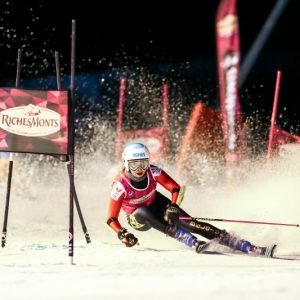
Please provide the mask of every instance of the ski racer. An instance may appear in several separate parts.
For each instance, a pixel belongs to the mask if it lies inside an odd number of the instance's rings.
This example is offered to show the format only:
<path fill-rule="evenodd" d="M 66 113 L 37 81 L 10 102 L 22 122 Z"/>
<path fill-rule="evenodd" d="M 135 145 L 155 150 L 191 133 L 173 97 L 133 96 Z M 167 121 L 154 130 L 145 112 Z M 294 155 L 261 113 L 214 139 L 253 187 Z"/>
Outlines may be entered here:
<path fill-rule="evenodd" d="M 200 222 L 194 219 L 180 219 L 180 217 L 190 217 L 189 214 L 179 207 L 176 203 L 181 186 L 173 180 L 165 171 L 158 167 L 150 164 L 150 154 L 148 149 L 143 143 L 130 143 L 124 150 L 122 154 L 123 165 L 121 173 L 114 180 L 109 202 L 107 224 L 117 235 L 123 244 L 127 247 L 132 247 L 138 243 L 138 239 L 119 223 L 118 217 L 121 209 L 125 212 L 129 225 L 134 229 L 140 231 L 146 231 L 153 228 L 181 242 L 194 249 L 198 254 L 206 249 L 208 244 L 204 241 L 198 239 L 194 234 L 200 235 L 207 239 L 216 241 L 220 244 L 250 254 L 267 256 L 272 257 L 275 246 L 269 247 L 258 247 L 253 245 L 248 241 L 237 237 L 227 232 L 211 225 L 205 222 Z M 171 193 L 171 200 L 166 197 L 156 190 L 157 184 L 159 184 Z"/>

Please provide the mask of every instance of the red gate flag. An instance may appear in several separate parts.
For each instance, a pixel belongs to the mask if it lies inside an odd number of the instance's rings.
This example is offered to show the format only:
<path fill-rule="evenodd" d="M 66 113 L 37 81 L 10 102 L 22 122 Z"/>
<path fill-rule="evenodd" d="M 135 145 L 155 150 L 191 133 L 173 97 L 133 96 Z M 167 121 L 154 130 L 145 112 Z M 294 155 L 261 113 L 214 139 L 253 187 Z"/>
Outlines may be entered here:
<path fill-rule="evenodd" d="M 163 83 L 162 94 L 163 110 L 162 121 L 162 125 L 158 127 L 154 127 L 146 130 L 141 129 L 135 130 L 124 131 L 122 128 L 122 123 L 124 111 L 125 95 L 125 78 L 120 78 L 120 84 L 119 105 L 118 112 L 117 135 L 116 149 L 115 152 L 115 158 L 116 162 L 119 161 L 123 145 L 130 142 L 138 141 L 146 144 L 150 151 L 151 155 L 151 160 L 155 161 L 161 158 L 167 158 L 168 152 L 168 109 L 169 103 L 168 88 L 167 84 Z"/>
<path fill-rule="evenodd" d="M 240 58 L 240 51 L 239 32 L 237 10 L 236 0 L 221 0 L 218 10 L 216 20 L 216 37 L 218 65 L 219 85 L 219 91 L 222 121 L 222 126 L 225 144 L 225 156 L 228 164 L 235 164 L 240 161 L 242 152 L 244 145 L 242 129 L 242 118 L 238 92 L 238 82 Z"/>

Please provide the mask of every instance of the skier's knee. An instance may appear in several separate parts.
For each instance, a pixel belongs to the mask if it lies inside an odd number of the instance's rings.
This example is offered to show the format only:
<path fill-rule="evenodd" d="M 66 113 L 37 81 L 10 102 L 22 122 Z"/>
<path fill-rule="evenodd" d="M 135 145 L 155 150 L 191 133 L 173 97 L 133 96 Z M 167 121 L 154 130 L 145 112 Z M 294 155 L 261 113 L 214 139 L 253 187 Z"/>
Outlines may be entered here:
<path fill-rule="evenodd" d="M 147 223 L 145 219 L 137 214 L 135 214 L 129 215 L 129 213 L 126 217 L 129 225 L 136 230 L 141 231 L 146 231 L 152 228 L 151 227 L 148 223 Z"/>

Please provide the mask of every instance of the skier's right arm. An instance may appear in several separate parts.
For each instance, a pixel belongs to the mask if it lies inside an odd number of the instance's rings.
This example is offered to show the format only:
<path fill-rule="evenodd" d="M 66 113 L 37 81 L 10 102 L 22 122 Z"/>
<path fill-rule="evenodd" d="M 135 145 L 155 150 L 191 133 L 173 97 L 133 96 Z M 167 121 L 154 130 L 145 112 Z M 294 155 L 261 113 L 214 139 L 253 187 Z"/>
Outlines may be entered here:
<path fill-rule="evenodd" d="M 109 204 L 108 214 L 107 219 L 107 224 L 111 229 L 117 233 L 122 229 L 122 227 L 118 220 L 118 218 L 122 204 L 122 200 L 120 199 L 117 201 L 110 197 Z"/>
<path fill-rule="evenodd" d="M 120 222 L 118 221 L 118 217 L 121 209 L 122 203 L 125 193 L 125 191 L 120 189 L 116 183 L 113 188 L 109 202 L 109 207 L 107 220 L 107 224 L 111 229 L 117 233 L 118 237 L 126 247 L 131 247 L 135 245 L 138 241 L 136 237 L 132 234 L 128 232 L 125 228 L 121 226 Z"/>

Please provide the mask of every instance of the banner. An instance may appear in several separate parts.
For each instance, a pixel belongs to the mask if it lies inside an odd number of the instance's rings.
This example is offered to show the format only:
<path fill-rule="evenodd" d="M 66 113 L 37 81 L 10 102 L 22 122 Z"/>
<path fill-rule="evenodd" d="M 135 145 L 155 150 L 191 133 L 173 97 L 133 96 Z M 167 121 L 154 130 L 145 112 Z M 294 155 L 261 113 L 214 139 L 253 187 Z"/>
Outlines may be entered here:
<path fill-rule="evenodd" d="M 68 91 L 44 90 L 30 90 L 11 88 L 0 88 L 0 151 L 5 152 L 17 152 L 43 154 L 64 155 L 69 154 L 73 146 L 73 142 L 69 141 L 69 96 Z"/>
<path fill-rule="evenodd" d="M 116 162 L 120 160 L 120 158 L 123 146 L 127 143 L 135 142 L 139 142 L 144 143 L 148 147 L 151 154 L 151 160 L 155 162 L 161 158 L 167 158 L 168 152 L 168 132 L 169 128 L 168 123 L 168 109 L 169 103 L 168 88 L 167 84 L 163 84 L 162 93 L 163 111 L 162 122 L 162 126 L 158 127 L 153 127 L 149 129 L 145 130 L 142 129 L 125 131 L 122 128 L 122 123 L 124 111 L 125 95 L 125 78 L 120 78 L 120 84 L 119 105 L 118 112 L 117 135 L 115 158 Z"/>
<path fill-rule="evenodd" d="M 179 151 L 176 161 L 178 170 L 182 172 L 183 170 L 192 171 L 197 162 L 190 158 L 194 157 L 194 153 L 200 154 L 206 157 L 223 160 L 224 154 L 223 135 L 221 125 L 221 118 L 219 113 L 210 107 L 199 101 L 194 107 L 189 120 Z M 193 172 L 190 172 L 189 177 L 191 179 Z"/>
<path fill-rule="evenodd" d="M 225 144 L 225 153 L 226 161 L 230 164 L 235 164 L 239 162 L 241 158 L 242 148 L 244 145 L 242 130 L 241 112 L 238 93 L 238 82 L 240 58 L 240 51 L 239 32 L 237 12 L 236 0 L 221 0 L 218 10 L 216 20 L 216 37 L 218 65 L 219 85 L 219 91 L 222 121 L 222 126 Z"/>
<path fill-rule="evenodd" d="M 279 147 L 281 145 L 292 143 L 300 143 L 300 136 L 295 135 L 288 132 L 282 129 L 276 128 L 275 127 L 274 134 L 274 142 L 272 146 L 272 151 L 273 151 Z"/>

